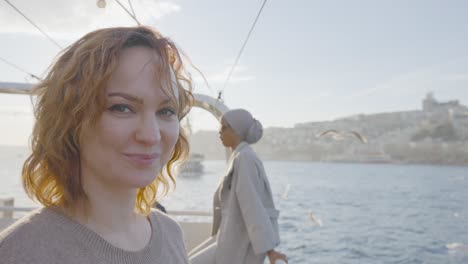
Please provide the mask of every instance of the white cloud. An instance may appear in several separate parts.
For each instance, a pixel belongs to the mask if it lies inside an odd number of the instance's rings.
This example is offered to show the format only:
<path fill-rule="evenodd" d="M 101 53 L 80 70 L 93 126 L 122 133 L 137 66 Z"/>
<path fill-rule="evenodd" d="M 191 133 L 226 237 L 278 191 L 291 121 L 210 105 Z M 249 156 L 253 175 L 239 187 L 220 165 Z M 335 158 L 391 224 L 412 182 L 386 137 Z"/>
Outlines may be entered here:
<path fill-rule="evenodd" d="M 95 0 L 56 0 L 40 1 L 16 0 L 11 2 L 28 17 L 46 32 L 55 37 L 75 37 L 97 28 L 113 26 L 126 26 L 135 25 L 133 19 L 120 7 L 116 1 L 111 0 L 107 0 L 106 8 L 102 9 L 98 8 Z M 181 8 L 179 5 L 169 1 L 140 0 L 132 2 L 138 20 L 143 24 L 154 24 L 154 22 L 172 14 L 179 12 Z M 0 33 L 25 33 L 40 34 L 37 29 L 33 26 L 10 6 L 6 2 L 0 1 L 0 24 L 8 26 L 0 27 Z M 130 9 L 127 1 L 121 1 L 121 3 Z"/>

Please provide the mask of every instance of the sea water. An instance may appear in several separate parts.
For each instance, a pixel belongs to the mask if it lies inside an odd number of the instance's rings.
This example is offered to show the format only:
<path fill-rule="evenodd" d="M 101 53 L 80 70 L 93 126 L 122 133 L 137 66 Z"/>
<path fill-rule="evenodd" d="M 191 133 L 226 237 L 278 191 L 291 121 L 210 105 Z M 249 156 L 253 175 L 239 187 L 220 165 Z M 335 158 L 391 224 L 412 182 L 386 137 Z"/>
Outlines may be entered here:
<path fill-rule="evenodd" d="M 468 167 L 460 167 L 409 165 L 353 164 L 277 161 L 264 161 L 265 167 L 271 183 L 276 205 L 281 211 L 279 221 L 281 237 L 281 244 L 278 249 L 288 255 L 289 263 L 347 263 L 352 264 L 373 263 L 395 263 L 457 264 L 468 263 Z M 204 161 L 205 172 L 201 177 L 192 179 L 178 178 L 176 189 L 160 202 L 169 210 L 197 210 L 210 212 L 213 194 L 226 168 L 226 162 L 222 160 L 216 161 Z M 23 148 L 0 148 L 0 196 L 14 197 L 16 206 L 35 206 L 22 192 L 19 176 L 22 164 L 27 154 Z"/>

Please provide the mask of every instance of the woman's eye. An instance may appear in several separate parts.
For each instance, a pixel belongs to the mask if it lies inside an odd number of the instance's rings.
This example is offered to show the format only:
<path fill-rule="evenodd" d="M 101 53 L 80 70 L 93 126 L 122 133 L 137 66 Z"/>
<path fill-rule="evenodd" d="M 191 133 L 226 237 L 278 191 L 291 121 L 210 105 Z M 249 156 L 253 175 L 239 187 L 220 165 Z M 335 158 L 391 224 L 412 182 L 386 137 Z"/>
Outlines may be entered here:
<path fill-rule="evenodd" d="M 109 110 L 113 112 L 124 113 L 133 113 L 133 111 L 130 106 L 123 104 L 115 104 L 110 107 Z"/>
<path fill-rule="evenodd" d="M 165 108 L 158 111 L 159 116 L 160 115 L 168 117 L 171 117 L 176 114 L 175 110 L 174 110 L 170 108 Z"/>

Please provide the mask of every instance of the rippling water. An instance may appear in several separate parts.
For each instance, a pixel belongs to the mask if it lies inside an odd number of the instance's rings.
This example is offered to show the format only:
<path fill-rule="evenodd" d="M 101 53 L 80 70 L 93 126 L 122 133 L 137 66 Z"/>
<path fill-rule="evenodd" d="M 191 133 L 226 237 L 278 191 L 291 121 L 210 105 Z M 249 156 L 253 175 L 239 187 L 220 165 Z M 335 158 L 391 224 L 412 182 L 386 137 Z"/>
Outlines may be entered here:
<path fill-rule="evenodd" d="M 468 167 L 457 167 L 377 165 L 361 164 L 335 164 L 300 162 L 289 162 L 267 161 L 265 166 L 271 182 L 277 205 L 281 211 L 280 224 L 282 243 L 279 249 L 287 253 L 292 264 L 297 263 L 404 263 L 457 264 L 468 263 Z M 212 195 L 225 168 L 225 161 L 205 161 L 206 174 L 198 179 L 179 179 L 176 191 L 161 202 L 170 210 L 188 209 L 209 211 L 212 203 Z M 33 204 L 24 196 L 19 183 L 19 170 L 25 154 L 9 150 L 5 151 L 0 150 L 0 196 L 14 196 L 16 205 L 29 205 Z"/>

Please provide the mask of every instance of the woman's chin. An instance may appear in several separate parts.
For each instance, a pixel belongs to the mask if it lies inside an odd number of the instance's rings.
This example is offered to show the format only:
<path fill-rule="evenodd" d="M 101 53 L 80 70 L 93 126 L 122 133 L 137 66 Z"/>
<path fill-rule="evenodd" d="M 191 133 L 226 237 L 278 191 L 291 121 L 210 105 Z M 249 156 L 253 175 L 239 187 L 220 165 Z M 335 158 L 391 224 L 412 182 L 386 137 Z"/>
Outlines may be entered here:
<path fill-rule="evenodd" d="M 157 176 L 154 174 L 150 174 L 152 175 L 138 175 L 134 178 L 128 180 L 130 180 L 129 185 L 130 185 L 134 188 L 143 188 L 149 185 L 155 181 Z"/>

